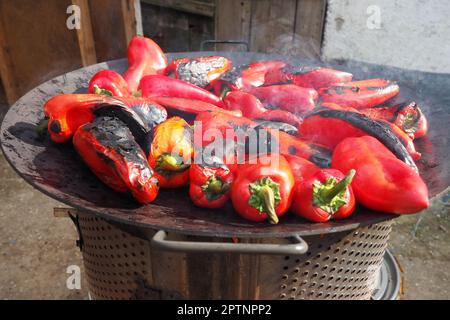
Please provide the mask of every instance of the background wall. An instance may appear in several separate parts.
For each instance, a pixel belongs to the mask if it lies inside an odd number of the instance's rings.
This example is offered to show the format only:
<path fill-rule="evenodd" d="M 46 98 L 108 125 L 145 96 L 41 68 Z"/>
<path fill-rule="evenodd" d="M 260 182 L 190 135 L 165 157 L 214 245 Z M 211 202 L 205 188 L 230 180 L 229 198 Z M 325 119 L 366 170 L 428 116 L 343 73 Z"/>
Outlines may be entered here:
<path fill-rule="evenodd" d="M 329 0 L 327 16 L 322 53 L 324 59 L 352 59 L 366 62 L 379 63 L 405 68 L 442 73 L 450 73 L 450 1 L 446 0 Z"/>

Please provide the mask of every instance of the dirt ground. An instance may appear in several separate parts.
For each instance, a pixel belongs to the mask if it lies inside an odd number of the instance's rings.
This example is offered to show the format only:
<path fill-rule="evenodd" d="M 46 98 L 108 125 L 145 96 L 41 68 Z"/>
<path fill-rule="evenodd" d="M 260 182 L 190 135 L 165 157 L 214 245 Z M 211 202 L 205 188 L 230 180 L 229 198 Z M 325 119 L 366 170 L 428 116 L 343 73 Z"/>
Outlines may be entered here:
<path fill-rule="evenodd" d="M 77 237 L 76 230 L 69 218 L 55 218 L 52 213 L 54 208 L 62 205 L 35 190 L 20 178 L 7 163 L 0 152 L 0 299 L 88 299 L 88 289 L 83 274 L 81 254 L 75 244 Z M 430 209 L 419 215 L 405 216 L 396 219 L 390 242 L 390 248 L 399 262 L 403 275 L 402 299 L 450 299 L 450 215 L 450 202 L 441 198 L 435 200 Z M 67 268 L 73 265 L 80 266 L 82 271 L 81 290 L 68 290 L 66 283 L 68 277 Z M 5 109 L 0 106 L 0 120 Z"/>

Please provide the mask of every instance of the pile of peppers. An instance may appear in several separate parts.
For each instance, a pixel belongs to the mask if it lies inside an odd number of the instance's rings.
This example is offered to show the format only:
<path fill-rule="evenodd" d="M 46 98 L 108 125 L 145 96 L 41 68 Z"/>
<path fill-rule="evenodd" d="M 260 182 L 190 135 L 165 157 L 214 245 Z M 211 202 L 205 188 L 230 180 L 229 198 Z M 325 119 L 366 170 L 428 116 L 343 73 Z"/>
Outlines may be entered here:
<path fill-rule="evenodd" d="M 258 61 L 236 66 L 228 57 L 209 56 L 168 60 L 160 47 L 148 37 L 135 36 L 128 46 L 128 69 L 122 74 L 112 70 L 100 70 L 90 78 L 86 94 L 62 94 L 49 99 L 44 106 L 44 118 L 37 128 L 42 135 L 46 133 L 55 144 L 72 143 L 82 160 L 105 185 L 144 205 L 156 200 L 160 188 L 177 188 L 188 193 L 195 206 L 218 210 L 231 205 L 239 216 L 251 222 L 277 224 L 285 214 L 295 215 L 302 219 L 316 223 L 345 219 L 355 212 L 357 204 L 372 210 L 395 214 L 407 214 L 419 212 L 429 206 L 428 190 L 415 163 L 422 156 L 415 148 L 414 141 L 427 135 L 428 121 L 415 101 L 398 101 L 400 86 L 392 81 L 378 78 L 361 80 L 355 79 L 351 73 L 322 67 L 294 66 L 280 60 Z"/>

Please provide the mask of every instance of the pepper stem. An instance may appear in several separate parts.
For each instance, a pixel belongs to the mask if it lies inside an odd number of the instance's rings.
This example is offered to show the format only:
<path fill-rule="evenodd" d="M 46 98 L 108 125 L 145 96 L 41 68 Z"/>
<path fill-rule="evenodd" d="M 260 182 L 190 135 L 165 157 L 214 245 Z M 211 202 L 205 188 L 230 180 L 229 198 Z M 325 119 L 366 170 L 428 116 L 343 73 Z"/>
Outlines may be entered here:
<path fill-rule="evenodd" d="M 94 93 L 96 94 L 109 96 L 113 96 L 112 92 L 108 90 L 100 88 L 98 85 L 94 85 Z"/>
<path fill-rule="evenodd" d="M 262 186 L 260 191 L 264 198 L 265 208 L 266 213 L 271 224 L 277 224 L 279 221 L 277 214 L 276 216 L 275 205 L 275 196 L 273 191 L 271 187 L 267 185 L 263 186 Z"/>
<path fill-rule="evenodd" d="M 40 137 L 41 135 L 41 137 L 45 135 L 48 129 L 48 127 L 49 119 L 45 118 L 40 121 L 36 128 L 36 132 L 37 132 Z"/>
<path fill-rule="evenodd" d="M 323 190 L 321 196 L 322 199 L 327 202 L 331 202 L 333 199 L 335 197 L 340 193 L 346 189 L 350 184 L 351 183 L 356 172 L 354 169 L 351 169 L 343 179 L 332 188 L 328 190 Z"/>
<path fill-rule="evenodd" d="M 209 185 L 208 187 L 210 192 L 217 194 L 221 193 L 222 191 L 223 186 L 223 182 L 219 179 L 214 179 Z"/>
<path fill-rule="evenodd" d="M 159 157 L 157 161 L 157 165 L 159 169 L 164 171 L 179 172 L 186 170 L 189 166 L 188 164 L 181 164 L 177 158 L 177 157 L 173 156 L 170 154 L 164 154 Z"/>

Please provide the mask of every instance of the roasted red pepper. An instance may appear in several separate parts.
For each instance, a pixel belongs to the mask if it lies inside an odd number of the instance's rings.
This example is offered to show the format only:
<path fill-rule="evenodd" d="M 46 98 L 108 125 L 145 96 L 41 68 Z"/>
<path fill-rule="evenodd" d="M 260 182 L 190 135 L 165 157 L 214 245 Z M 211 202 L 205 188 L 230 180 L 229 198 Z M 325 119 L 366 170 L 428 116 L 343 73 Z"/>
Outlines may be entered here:
<path fill-rule="evenodd" d="M 52 140 L 57 143 L 62 143 L 71 139 L 76 130 L 82 125 L 87 123 L 93 121 L 95 117 L 91 109 L 96 105 L 107 102 L 109 98 L 105 96 L 94 94 L 63 94 L 54 97 L 47 101 L 44 106 L 44 113 L 48 121 L 48 131 Z"/>
<path fill-rule="evenodd" d="M 129 68 L 124 74 L 124 78 L 127 82 L 129 91 L 133 93 L 138 89 L 140 81 L 144 76 L 158 74 L 164 74 L 167 64 L 167 60 L 161 48 L 152 40 L 148 38 L 140 36 L 135 36 L 130 42 L 128 46 L 128 62 Z"/>
<path fill-rule="evenodd" d="M 342 172 L 347 172 L 352 169 L 356 169 L 356 174 L 352 182 L 352 187 L 358 202 L 370 209 L 389 213 L 400 214 L 405 214 L 418 212 L 428 207 L 429 204 L 427 187 L 417 172 L 403 162 L 396 158 L 394 154 L 375 138 L 368 136 L 354 138 L 347 138 L 337 145 L 333 153 L 332 166 Z"/>
<path fill-rule="evenodd" d="M 282 156 L 277 155 L 273 157 L 259 157 L 255 163 L 248 163 L 240 165 L 237 172 L 237 176 L 231 188 L 231 198 L 233 206 L 239 215 L 248 220 L 259 222 L 268 220 L 273 224 L 277 224 L 281 216 L 285 214 L 291 205 L 294 183 L 294 179 L 287 160 Z"/>
<path fill-rule="evenodd" d="M 278 69 L 284 67 L 286 63 L 279 60 L 270 60 L 266 61 L 259 61 L 233 68 L 222 76 L 219 81 L 217 81 L 214 87 L 214 91 L 217 96 L 223 96 L 227 91 L 246 90 L 263 85 L 265 80 L 266 73 L 274 69 Z"/>
<path fill-rule="evenodd" d="M 148 100 L 128 97 L 116 98 L 103 95 L 91 94 L 64 94 L 53 97 L 44 104 L 44 111 L 48 124 L 48 131 L 52 140 L 57 143 L 63 143 L 71 139 L 76 130 L 82 125 L 93 121 L 97 116 L 108 115 L 118 117 L 127 124 L 139 140 L 144 139 L 147 132 L 156 124 L 164 120 L 166 116 L 166 112 L 163 108 Z"/>
<path fill-rule="evenodd" d="M 304 183 L 297 184 L 294 193 L 294 198 L 291 209 L 297 215 L 313 222 L 325 222 L 331 219 L 344 219 L 351 215 L 355 209 L 355 198 L 350 184 L 356 171 L 351 169 L 346 176 L 336 169 L 321 169 L 303 182 Z"/>
<path fill-rule="evenodd" d="M 116 72 L 112 70 L 103 70 L 96 73 L 91 79 L 89 83 L 88 93 L 97 94 L 102 94 L 110 96 L 123 97 L 130 96 L 130 92 L 128 90 L 128 84 L 121 75 Z"/>
<path fill-rule="evenodd" d="M 418 105 L 414 101 L 409 103 L 404 103 L 391 106 L 379 106 L 360 110 L 360 112 L 374 119 L 384 120 L 395 124 L 413 139 L 421 138 L 426 135 L 428 128 L 427 120 Z"/>
<path fill-rule="evenodd" d="M 132 196 L 140 203 L 145 204 L 152 202 L 156 197 L 158 193 L 158 182 L 147 162 L 146 156 L 134 139 L 133 135 L 125 124 L 117 118 L 105 117 L 99 117 L 92 123 L 85 124 L 78 128 L 73 138 L 73 143 L 75 148 L 83 160 L 97 177 L 108 186 L 117 191 L 122 193 L 131 192 Z"/>
<path fill-rule="evenodd" d="M 322 167 L 327 167 L 330 163 L 330 155 L 329 150 L 317 145 L 312 144 L 284 132 L 266 127 L 262 127 L 250 119 L 243 117 L 236 117 L 220 112 L 205 112 L 199 114 L 196 118 L 196 126 L 194 132 L 195 135 L 194 140 L 200 148 L 207 145 L 219 138 L 226 139 L 231 139 L 237 142 L 239 135 L 236 133 L 240 131 L 244 136 L 258 135 L 260 130 L 266 131 L 268 142 L 276 144 L 273 149 L 284 155 L 290 155 L 299 156 L 308 159 Z M 267 150 L 270 151 L 272 147 L 267 145 Z M 231 137 L 228 135 L 235 135 Z"/>
<path fill-rule="evenodd" d="M 352 80 L 353 74 L 337 70 L 327 68 L 315 67 L 317 68 L 290 66 L 285 66 L 284 68 L 274 69 L 268 72 L 265 77 L 265 81 L 264 85 L 270 85 L 286 83 L 292 83 L 300 87 L 311 88 L 318 90 L 322 88 L 326 88 L 334 84 L 350 82 Z"/>
<path fill-rule="evenodd" d="M 306 116 L 300 128 L 300 133 L 302 137 L 320 144 L 332 149 L 340 142 L 347 137 L 357 137 L 367 135 L 373 136 L 379 140 L 400 159 L 404 161 L 413 167 L 416 167 L 413 160 L 414 159 L 420 158 L 420 153 L 416 152 L 412 141 L 399 129 L 393 125 L 381 120 L 374 120 L 356 111 L 321 108 L 316 111 Z"/>
<path fill-rule="evenodd" d="M 219 159 L 211 156 L 210 160 L 200 164 L 195 163 L 190 166 L 189 173 L 190 177 L 189 194 L 191 199 L 196 206 L 207 208 L 218 208 L 223 207 L 230 197 L 230 190 L 233 180 L 233 172 Z"/>
<path fill-rule="evenodd" d="M 271 109 L 280 109 L 288 111 L 298 115 L 300 115 L 315 108 L 315 103 L 319 94 L 313 89 L 305 88 L 290 84 L 283 85 L 276 85 L 253 88 L 248 91 L 262 101 L 265 106 Z"/>
<path fill-rule="evenodd" d="M 148 158 L 148 162 L 155 172 L 155 176 L 157 177 L 161 187 L 166 188 L 177 188 L 188 184 L 189 180 L 189 169 L 193 155 L 192 136 L 192 131 L 188 123 L 180 117 L 172 117 L 157 126 L 154 130 Z"/>
<path fill-rule="evenodd" d="M 173 97 L 197 100 L 212 104 L 217 106 L 222 107 L 223 103 L 221 99 L 213 94 L 197 86 L 187 82 L 165 76 L 155 75 L 145 76 L 141 81 L 140 86 L 142 90 L 142 97 Z"/>
<path fill-rule="evenodd" d="M 238 110 L 234 111 L 230 111 L 220 108 L 215 105 L 198 100 L 187 99 L 183 98 L 169 97 L 152 97 L 151 100 L 160 104 L 165 107 L 168 111 L 169 115 L 174 116 L 179 116 L 188 121 L 193 120 L 199 113 L 206 112 L 222 112 L 231 114 L 235 116 L 240 116 L 243 114 Z"/>
<path fill-rule="evenodd" d="M 224 99 L 224 105 L 227 110 L 240 110 L 242 113 L 242 115 L 250 119 L 262 119 L 272 121 L 278 121 L 287 123 L 297 127 L 301 124 L 301 120 L 296 116 L 292 113 L 284 110 L 273 110 L 265 108 L 258 98 L 249 93 L 241 91 L 233 91 L 227 95 Z"/>
<path fill-rule="evenodd" d="M 232 68 L 232 61 L 224 57 L 218 56 L 206 56 L 204 57 L 174 59 L 169 65 L 166 70 L 166 74 L 175 76 L 175 78 L 191 83 L 202 88 L 209 88 L 226 72 Z"/>
<path fill-rule="evenodd" d="M 327 88 L 323 88 L 319 90 L 320 99 L 324 102 L 329 102 L 337 104 L 344 107 L 351 107 L 357 109 L 361 109 L 373 107 L 380 104 L 397 95 L 400 89 L 396 83 L 381 79 L 370 79 L 368 80 L 358 81 L 341 84 L 337 84 Z"/>

